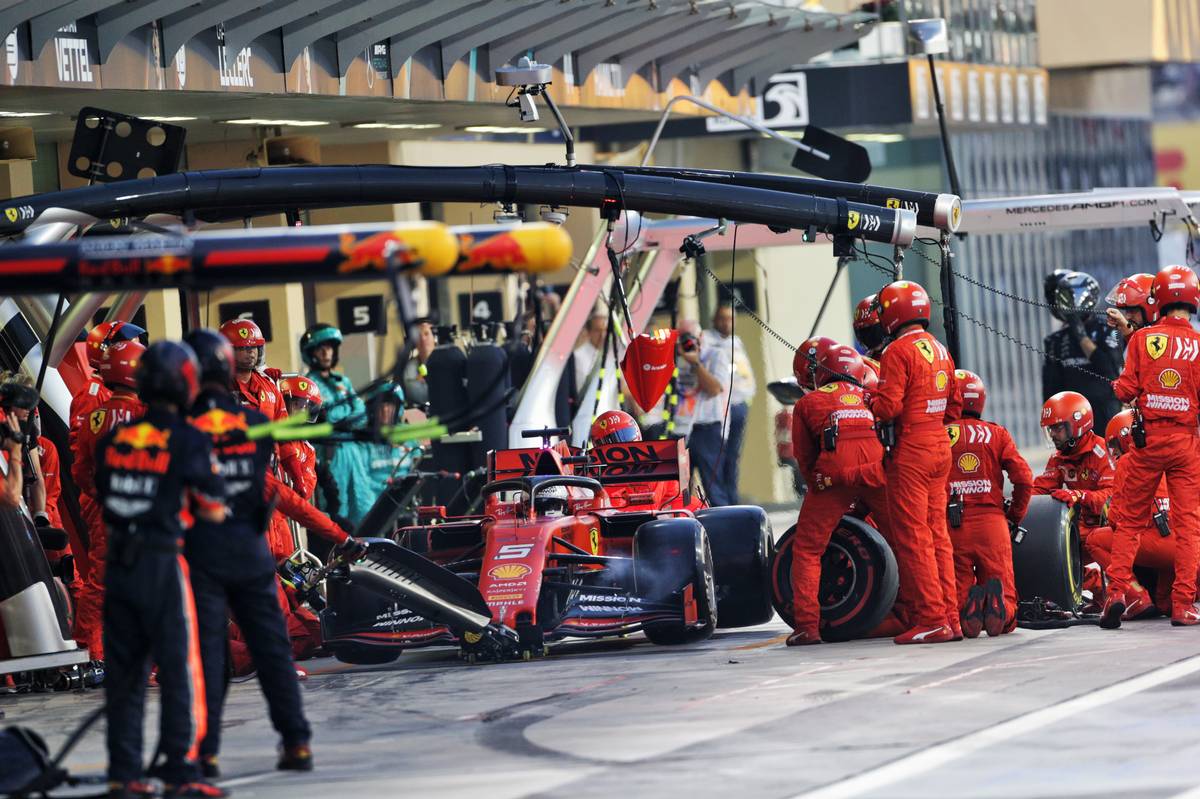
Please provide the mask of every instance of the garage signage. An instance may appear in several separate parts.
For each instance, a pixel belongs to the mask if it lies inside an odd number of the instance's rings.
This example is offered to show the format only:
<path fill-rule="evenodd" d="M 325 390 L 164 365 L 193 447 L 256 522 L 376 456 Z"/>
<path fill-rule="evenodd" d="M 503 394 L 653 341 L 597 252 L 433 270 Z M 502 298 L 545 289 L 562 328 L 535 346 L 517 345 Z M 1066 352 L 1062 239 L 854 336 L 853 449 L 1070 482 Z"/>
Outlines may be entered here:
<path fill-rule="evenodd" d="M 218 306 L 219 325 L 231 320 L 252 320 L 258 325 L 262 332 L 265 340 L 269 342 L 273 340 L 269 301 L 264 300 L 221 302 Z"/>
<path fill-rule="evenodd" d="M 344 334 L 359 333 L 369 333 L 384 334 L 388 331 L 383 299 L 380 295 L 342 298 L 337 300 L 337 310 L 338 326 Z"/>

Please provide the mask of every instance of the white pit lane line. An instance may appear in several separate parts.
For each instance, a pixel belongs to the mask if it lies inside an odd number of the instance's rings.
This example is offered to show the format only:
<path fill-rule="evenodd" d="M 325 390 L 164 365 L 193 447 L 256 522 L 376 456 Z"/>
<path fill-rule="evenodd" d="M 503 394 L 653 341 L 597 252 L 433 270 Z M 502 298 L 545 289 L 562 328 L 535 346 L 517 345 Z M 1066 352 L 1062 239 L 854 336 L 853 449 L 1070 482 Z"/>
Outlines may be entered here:
<path fill-rule="evenodd" d="M 1028 713 L 957 739 L 932 746 L 858 775 L 797 795 L 792 799 L 845 799 L 862 795 L 920 775 L 985 748 L 1025 734 L 1098 707 L 1114 702 L 1200 671 L 1200 656 L 1193 656 L 1164 667 L 1083 695 Z M 1200 799 L 1200 787 L 1171 798 L 1176 799 Z"/>

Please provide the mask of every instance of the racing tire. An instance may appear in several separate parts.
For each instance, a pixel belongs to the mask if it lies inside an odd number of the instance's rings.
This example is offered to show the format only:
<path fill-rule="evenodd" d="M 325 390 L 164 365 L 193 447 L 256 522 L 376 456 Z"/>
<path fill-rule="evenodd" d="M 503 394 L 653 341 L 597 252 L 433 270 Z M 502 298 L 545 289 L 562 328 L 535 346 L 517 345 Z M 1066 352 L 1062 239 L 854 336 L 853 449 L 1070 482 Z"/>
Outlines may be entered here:
<path fill-rule="evenodd" d="M 894 554 L 881 534 L 867 522 L 851 516 L 843 516 L 834 531 L 821 561 L 821 579 L 819 593 L 821 604 L 821 636 L 823 641 L 840 642 L 866 637 L 882 622 L 893 607 L 899 586 L 898 570 Z M 770 568 L 774 609 L 786 623 L 792 624 L 791 551 L 796 529 L 793 524 L 777 542 Z"/>
<path fill-rule="evenodd" d="M 770 564 L 773 552 L 773 536 L 769 520 L 764 510 L 756 506 L 730 506 L 696 511 L 695 517 L 705 527 L 712 553 L 719 625 L 722 629 L 766 624 L 774 615 L 770 577 Z"/>
<path fill-rule="evenodd" d="M 1078 513 L 1050 496 L 1040 495 L 1032 498 L 1021 526 L 1026 532 L 1020 544 L 1013 543 L 1013 566 L 1017 593 L 1020 600 L 1031 600 L 1037 597 L 1054 602 L 1062 610 L 1077 613 L 1083 604 L 1082 583 L 1082 549 L 1078 525 Z"/>
<path fill-rule="evenodd" d="M 351 643 L 332 643 L 327 642 L 326 646 L 337 660 L 344 663 L 355 665 L 377 665 L 389 663 L 398 659 L 402 651 L 400 648 L 368 645 Z"/>
<path fill-rule="evenodd" d="M 670 601 L 691 585 L 697 609 L 697 625 L 691 627 L 681 620 L 647 622 L 643 629 L 648 639 L 657 645 L 676 645 L 694 643 L 710 638 L 717 625 L 718 611 L 714 581 L 713 559 L 708 536 L 704 527 L 694 518 L 668 518 L 647 522 L 639 527 L 634 536 L 634 575 L 637 594 L 655 601 Z"/>

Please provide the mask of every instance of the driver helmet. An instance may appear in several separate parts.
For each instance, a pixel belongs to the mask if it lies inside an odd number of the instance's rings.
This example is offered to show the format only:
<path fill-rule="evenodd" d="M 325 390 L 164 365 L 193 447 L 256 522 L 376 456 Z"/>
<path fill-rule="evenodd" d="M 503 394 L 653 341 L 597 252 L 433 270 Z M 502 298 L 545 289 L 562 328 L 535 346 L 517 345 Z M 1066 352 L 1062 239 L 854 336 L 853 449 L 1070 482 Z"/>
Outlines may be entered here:
<path fill-rule="evenodd" d="M 535 487 L 534 494 L 534 512 L 536 516 L 543 518 L 560 518 L 569 514 L 569 494 L 566 486 L 550 486 L 540 490 Z"/>
<path fill-rule="evenodd" d="M 1049 441 L 1062 454 L 1072 454 L 1076 452 L 1085 436 L 1094 429 L 1094 415 L 1090 403 L 1082 394 L 1072 391 L 1063 391 L 1052 396 L 1044 403 L 1040 423 Z"/>
<path fill-rule="evenodd" d="M 303 410 L 307 414 L 309 423 L 315 422 L 323 400 L 319 389 L 313 380 L 299 374 L 289 374 L 281 377 L 278 385 L 286 403 L 289 414 L 297 414 Z"/>
<path fill-rule="evenodd" d="M 1064 321 L 1095 309 L 1100 296 L 1100 284 L 1088 273 L 1071 271 L 1059 277 L 1050 303 L 1054 308 L 1054 315 Z"/>
<path fill-rule="evenodd" d="M 590 437 L 594 445 L 617 443 L 637 442 L 642 440 L 641 431 L 636 420 L 630 414 L 620 410 L 610 410 L 600 415 L 592 425 L 590 433 Z"/>

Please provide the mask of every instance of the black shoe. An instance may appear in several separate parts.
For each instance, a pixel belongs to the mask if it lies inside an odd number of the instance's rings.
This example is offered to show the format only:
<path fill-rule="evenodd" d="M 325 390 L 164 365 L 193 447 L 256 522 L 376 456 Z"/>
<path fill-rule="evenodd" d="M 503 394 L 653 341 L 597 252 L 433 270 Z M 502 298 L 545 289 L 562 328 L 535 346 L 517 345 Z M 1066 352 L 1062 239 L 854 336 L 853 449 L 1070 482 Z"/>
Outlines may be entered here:
<path fill-rule="evenodd" d="M 969 589 L 967 600 L 960 613 L 960 623 L 963 635 L 967 638 L 973 639 L 978 637 L 985 624 L 985 613 L 986 595 L 982 586 L 974 585 Z"/>
<path fill-rule="evenodd" d="M 164 799 L 222 799 L 228 796 L 228 792 L 217 786 L 204 781 L 196 781 L 177 785 L 166 785 L 163 794 Z"/>
<path fill-rule="evenodd" d="M 200 766 L 203 777 L 207 780 L 214 780 L 220 777 L 220 770 L 217 756 L 214 755 L 210 756 L 201 757 Z"/>
<path fill-rule="evenodd" d="M 984 595 L 983 604 L 983 626 L 989 636 L 993 638 L 1002 634 L 1007 620 L 1003 597 L 1003 590 L 999 578 L 991 578 L 983 588 Z"/>
<path fill-rule="evenodd" d="M 309 771 L 313 770 L 313 758 L 311 749 L 308 743 L 283 747 L 276 769 L 281 770 Z"/>
<path fill-rule="evenodd" d="M 109 782 L 108 799 L 147 799 L 160 796 L 160 792 L 154 783 L 138 781 L 128 782 Z"/>

